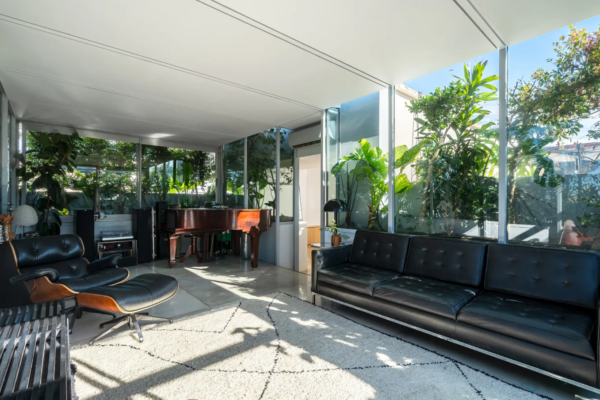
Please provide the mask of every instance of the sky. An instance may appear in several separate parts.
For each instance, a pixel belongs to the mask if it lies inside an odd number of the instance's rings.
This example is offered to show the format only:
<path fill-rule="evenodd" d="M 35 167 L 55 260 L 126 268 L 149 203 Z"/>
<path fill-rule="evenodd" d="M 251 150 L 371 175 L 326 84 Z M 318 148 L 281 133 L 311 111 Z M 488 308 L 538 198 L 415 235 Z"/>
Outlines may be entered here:
<path fill-rule="evenodd" d="M 528 79 L 537 68 L 548 68 L 552 66 L 546 59 L 554 58 L 553 43 L 558 41 L 560 35 L 567 35 L 570 30 L 569 26 L 524 42 L 509 47 L 508 54 L 508 84 L 509 88 L 513 86 L 517 80 L 523 78 Z M 405 82 L 405 85 L 424 94 L 430 93 L 437 87 L 443 87 L 456 78 L 451 75 L 463 76 L 463 62 L 448 68 Z M 472 65 L 480 61 L 489 60 L 485 71 L 485 75 L 499 74 L 498 62 L 499 58 L 498 51 L 496 51 L 468 61 Z M 589 32 L 599 30 L 600 16 L 597 16 L 573 25 L 579 29 L 584 28 Z M 598 119 L 589 119 L 580 122 L 585 126 L 581 129 L 582 134 L 574 140 L 589 141 L 586 137 L 587 131 Z M 492 112 L 486 120 L 498 123 L 498 102 L 490 102 L 486 108 Z M 498 86 L 497 80 L 494 86 Z"/>

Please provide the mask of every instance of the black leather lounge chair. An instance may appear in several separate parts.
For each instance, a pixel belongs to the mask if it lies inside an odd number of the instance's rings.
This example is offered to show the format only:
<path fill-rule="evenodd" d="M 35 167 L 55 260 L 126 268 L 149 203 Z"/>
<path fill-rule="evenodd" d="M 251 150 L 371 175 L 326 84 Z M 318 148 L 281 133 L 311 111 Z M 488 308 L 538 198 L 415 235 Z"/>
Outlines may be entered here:
<path fill-rule="evenodd" d="M 128 269 L 116 267 L 120 255 L 114 255 L 90 262 L 84 256 L 84 246 L 80 237 L 73 234 L 62 235 L 16 240 L 10 243 L 19 275 L 9 280 L 14 284 L 21 282 L 25 283 L 30 293 L 30 298 L 33 303 L 39 303 L 74 298 L 80 293 L 89 289 L 118 284 L 127 280 L 130 276 Z M 109 315 L 116 319 L 115 314 L 101 310 L 77 306 L 68 312 L 74 312 L 76 317 L 81 317 L 82 310 Z M 76 318 L 71 318 L 71 330 Z"/>

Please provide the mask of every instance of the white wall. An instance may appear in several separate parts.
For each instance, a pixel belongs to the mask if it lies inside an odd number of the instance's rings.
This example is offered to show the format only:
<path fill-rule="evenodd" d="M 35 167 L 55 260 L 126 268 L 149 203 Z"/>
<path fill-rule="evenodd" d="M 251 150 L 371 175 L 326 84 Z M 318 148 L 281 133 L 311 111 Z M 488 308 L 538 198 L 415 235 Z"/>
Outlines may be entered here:
<path fill-rule="evenodd" d="M 308 227 L 315 226 L 320 226 L 321 204 L 321 154 L 299 158 L 299 177 L 300 199 L 300 220 L 306 222 Z"/>

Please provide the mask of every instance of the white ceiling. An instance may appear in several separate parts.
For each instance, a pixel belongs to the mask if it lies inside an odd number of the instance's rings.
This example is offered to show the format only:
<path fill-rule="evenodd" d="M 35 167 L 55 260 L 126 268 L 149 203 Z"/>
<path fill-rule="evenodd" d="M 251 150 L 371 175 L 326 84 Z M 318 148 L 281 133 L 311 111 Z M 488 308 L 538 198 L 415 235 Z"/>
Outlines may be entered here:
<path fill-rule="evenodd" d="M 274 126 L 281 126 L 292 129 L 319 121 L 320 110 L 486 53 L 505 43 L 512 44 L 599 14 L 600 2 L 593 0 L 337 0 L 219 0 L 127 0 L 55 0 L 51 2 L 0 0 L 0 79 L 18 119 L 53 125 L 186 142 L 212 148 Z"/>

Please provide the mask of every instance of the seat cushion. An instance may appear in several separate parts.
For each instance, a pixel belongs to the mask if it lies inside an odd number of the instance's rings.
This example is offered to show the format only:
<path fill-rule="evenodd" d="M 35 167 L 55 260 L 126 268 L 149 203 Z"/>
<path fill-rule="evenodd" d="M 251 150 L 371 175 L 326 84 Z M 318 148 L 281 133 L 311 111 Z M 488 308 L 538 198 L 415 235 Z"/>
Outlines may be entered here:
<path fill-rule="evenodd" d="M 558 351 L 591 360 L 595 360 L 595 356 L 591 341 L 595 326 L 594 311 L 579 307 L 533 299 L 491 291 L 484 291 L 460 311 L 457 318 L 459 322 L 467 324 L 549 348 Z"/>
<path fill-rule="evenodd" d="M 409 276 L 403 276 L 388 283 L 376 287 L 373 293 L 374 297 L 390 302 L 410 307 L 437 315 L 443 317 L 454 319 L 462 307 L 463 307 L 473 299 L 479 291 L 479 289 L 463 285 L 436 280 L 428 278 Z"/>
<path fill-rule="evenodd" d="M 318 271 L 318 277 L 317 284 L 323 282 L 357 292 L 365 294 L 372 295 L 374 288 L 378 285 L 386 283 L 398 277 L 400 273 L 392 271 L 367 266 L 360 264 L 346 263 L 339 265 L 324 269 Z"/>
<path fill-rule="evenodd" d="M 113 310 L 110 306 L 115 303 L 119 306 L 117 311 L 128 313 L 134 313 L 161 303 L 173 297 L 178 291 L 178 283 L 176 279 L 167 275 L 155 274 L 143 274 L 121 284 L 114 286 L 104 286 L 88 290 L 78 295 L 77 299 L 80 305 L 102 309 Z M 112 302 L 105 302 L 106 298 L 112 299 Z"/>
<path fill-rule="evenodd" d="M 97 287 L 111 285 L 126 280 L 129 276 L 129 271 L 125 268 L 108 268 L 79 278 L 61 279 L 57 282 L 63 284 L 73 291 L 80 292 Z"/>

